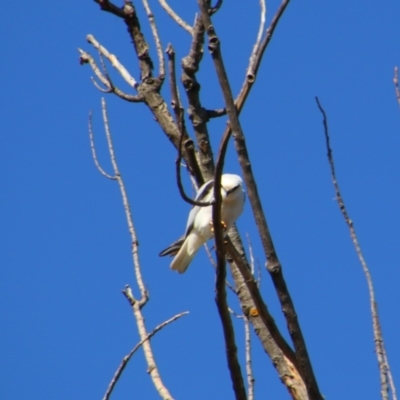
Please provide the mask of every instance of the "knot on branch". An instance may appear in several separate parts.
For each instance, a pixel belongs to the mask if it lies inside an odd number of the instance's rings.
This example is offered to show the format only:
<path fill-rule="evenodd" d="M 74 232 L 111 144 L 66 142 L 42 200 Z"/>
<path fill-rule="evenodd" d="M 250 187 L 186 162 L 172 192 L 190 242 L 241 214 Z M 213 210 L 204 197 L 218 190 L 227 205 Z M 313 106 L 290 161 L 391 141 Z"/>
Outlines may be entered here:
<path fill-rule="evenodd" d="M 89 63 L 89 58 L 87 54 L 82 54 L 81 52 L 81 55 L 79 59 L 80 66 L 81 65 L 83 65 Z"/>
<path fill-rule="evenodd" d="M 197 80 L 188 75 L 184 72 L 181 78 L 181 81 L 186 91 L 186 92 L 193 91 L 197 91 L 197 93 L 200 89 L 200 85 L 197 81 Z"/>
<path fill-rule="evenodd" d="M 194 59 L 194 58 L 189 55 L 189 56 L 184 57 L 181 62 L 182 69 L 188 74 L 195 74 L 198 70 L 198 64 Z"/>
<path fill-rule="evenodd" d="M 192 139 L 189 139 L 184 142 L 184 148 L 188 151 L 194 151 L 194 143 Z"/>
<path fill-rule="evenodd" d="M 214 30 L 212 26 L 210 26 L 208 30 L 209 32 L 209 39 L 208 48 L 212 55 L 214 53 L 218 50 L 219 46 L 219 42 L 220 44 L 218 37 L 215 35 Z"/>
<path fill-rule="evenodd" d="M 255 75 L 254 72 L 248 72 L 246 76 L 247 82 L 250 84 L 254 83 L 255 79 Z"/>
<path fill-rule="evenodd" d="M 125 5 L 124 3 L 123 9 L 122 7 L 125 17 L 126 18 L 132 18 L 135 14 L 135 9 L 132 2 L 131 1 L 127 1 L 125 0 Z"/>
<path fill-rule="evenodd" d="M 188 116 L 192 123 L 193 127 L 197 127 L 200 125 L 204 124 L 204 122 L 209 120 L 207 113 L 207 110 L 202 107 L 198 109 L 192 106 L 189 106 L 188 111 L 187 109 Z"/>

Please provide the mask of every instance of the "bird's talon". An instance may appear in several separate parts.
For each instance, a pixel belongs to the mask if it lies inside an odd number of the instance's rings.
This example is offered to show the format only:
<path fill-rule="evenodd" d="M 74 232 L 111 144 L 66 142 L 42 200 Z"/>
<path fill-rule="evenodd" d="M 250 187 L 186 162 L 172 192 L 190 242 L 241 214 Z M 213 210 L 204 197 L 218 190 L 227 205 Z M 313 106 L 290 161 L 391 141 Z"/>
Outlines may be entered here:
<path fill-rule="evenodd" d="M 226 231 L 227 229 L 227 224 L 223 221 L 221 221 L 221 225 L 223 229 L 223 231 Z M 210 221 L 211 232 L 214 232 L 214 228 L 213 223 L 214 222 Z"/>

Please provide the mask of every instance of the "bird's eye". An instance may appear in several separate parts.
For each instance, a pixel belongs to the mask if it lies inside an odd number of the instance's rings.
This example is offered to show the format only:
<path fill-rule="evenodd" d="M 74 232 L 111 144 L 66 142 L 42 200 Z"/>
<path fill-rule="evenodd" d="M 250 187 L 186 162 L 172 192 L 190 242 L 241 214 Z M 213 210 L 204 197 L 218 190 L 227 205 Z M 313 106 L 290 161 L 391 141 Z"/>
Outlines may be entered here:
<path fill-rule="evenodd" d="M 239 185 L 236 186 L 226 191 L 227 195 L 231 194 L 233 192 L 238 188 L 241 186 Z"/>

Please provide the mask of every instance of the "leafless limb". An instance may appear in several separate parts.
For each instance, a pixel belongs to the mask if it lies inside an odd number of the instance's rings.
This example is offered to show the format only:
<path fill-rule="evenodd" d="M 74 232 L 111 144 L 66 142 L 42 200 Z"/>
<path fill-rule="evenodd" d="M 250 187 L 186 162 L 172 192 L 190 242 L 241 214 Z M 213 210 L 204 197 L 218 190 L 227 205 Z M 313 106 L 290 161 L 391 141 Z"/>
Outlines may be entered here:
<path fill-rule="evenodd" d="M 254 387 L 255 381 L 252 367 L 251 348 L 251 336 L 249 322 L 248 318 L 244 316 L 245 341 L 245 346 L 246 368 L 247 379 L 248 391 L 248 400 L 254 400 Z"/>
<path fill-rule="evenodd" d="M 247 232 L 246 235 L 248 243 L 249 252 L 250 262 L 251 272 L 254 276 L 255 270 L 255 265 L 254 261 L 253 250 L 252 245 L 250 239 L 250 237 Z"/>
<path fill-rule="evenodd" d="M 142 0 L 145 9 L 148 17 L 153 36 L 156 46 L 157 53 L 159 64 L 159 77 L 163 79 L 165 76 L 165 62 L 160 39 L 155 21 L 154 15 L 151 10 L 149 5 L 148 0 Z"/>
<path fill-rule="evenodd" d="M 142 312 L 142 307 L 148 302 L 148 292 L 144 284 L 140 264 L 138 248 L 138 240 L 134 226 L 131 212 L 126 190 L 122 177 L 117 164 L 110 131 L 105 100 L 102 98 L 102 111 L 104 124 L 110 157 L 115 176 L 115 179 L 118 183 L 120 190 L 126 217 L 132 244 L 132 255 L 135 275 L 141 296 L 139 300 L 135 298 L 131 289 L 128 285 L 123 292 L 130 304 L 136 321 L 140 337 L 142 344 L 145 357 L 148 367 L 148 371 L 155 387 L 162 399 L 167 400 L 173 399 L 168 390 L 162 381 L 155 361 L 150 342 L 146 339 L 148 335 L 145 325 L 144 318 Z"/>
<path fill-rule="evenodd" d="M 394 69 L 394 76 L 393 80 L 395 88 L 395 90 L 397 101 L 400 107 L 400 91 L 399 86 L 398 73 L 398 69 L 397 65 Z"/>
<path fill-rule="evenodd" d="M 109 400 L 113 390 L 120 377 L 126 366 L 132 357 L 138 349 L 142 346 L 144 342 L 149 340 L 159 331 L 169 324 L 175 321 L 190 312 L 186 311 L 178 314 L 171 318 L 163 322 L 154 328 L 145 338 L 135 345 L 135 346 L 122 360 L 111 381 L 103 398 L 103 400 Z"/>
<path fill-rule="evenodd" d="M 109 12 L 112 14 L 121 18 L 125 18 L 125 16 L 124 9 L 116 6 L 108 0 L 93 0 L 98 4 L 99 4 L 101 9 L 104 11 Z"/>
<path fill-rule="evenodd" d="M 248 79 L 252 79 L 254 76 L 254 64 L 256 59 L 256 55 L 259 51 L 263 34 L 266 18 L 266 5 L 265 0 L 259 0 L 260 2 L 260 23 L 258 32 L 255 45 L 253 46 L 253 50 L 251 55 L 250 57 L 249 66 L 247 71 L 247 75 Z"/>
<path fill-rule="evenodd" d="M 290 334 L 295 348 L 296 357 L 301 375 L 305 382 L 310 397 L 317 400 L 322 399 L 313 371 L 304 340 L 294 307 L 294 305 L 283 277 L 282 269 L 276 254 L 258 193 L 256 183 L 253 175 L 242 129 L 239 120 L 220 50 L 220 43 L 207 12 L 206 6 L 203 0 L 198 0 L 205 28 L 209 38 L 208 47 L 210 51 L 223 94 L 231 128 L 234 133 L 236 151 L 241 165 L 248 192 L 249 198 L 263 245 L 267 260 L 267 267 L 273 280 L 289 329 Z"/>
<path fill-rule="evenodd" d="M 188 24 L 181 18 L 180 18 L 178 14 L 176 14 L 174 10 L 170 7 L 166 1 L 167 0 L 159 0 L 160 5 L 161 5 L 170 17 L 180 26 L 184 29 L 190 34 L 193 35 L 193 28 Z"/>
<path fill-rule="evenodd" d="M 227 360 L 234 392 L 237 400 L 247 400 L 246 391 L 240 365 L 237 355 L 237 349 L 234 331 L 227 302 L 226 285 L 225 287 L 226 277 L 226 270 L 225 247 L 221 222 L 221 206 L 222 202 L 221 187 L 221 179 L 225 156 L 230 134 L 227 134 L 222 138 L 216 164 L 214 178 L 214 196 L 215 202 L 212 209 L 213 213 L 212 217 L 213 221 L 217 263 L 215 289 L 216 287 L 216 302 L 223 329 L 226 349 Z M 207 13 L 206 4 L 200 0 L 203 17 Z"/>
<path fill-rule="evenodd" d="M 107 178 L 111 180 L 116 180 L 117 178 L 114 174 L 114 176 L 107 174 L 101 166 L 98 160 L 94 142 L 93 128 L 92 125 L 92 110 L 89 114 L 89 122 L 88 126 L 90 143 L 92 154 L 92 155 L 95 165 L 101 174 Z"/>
<path fill-rule="evenodd" d="M 204 246 L 206 253 L 211 265 L 215 270 L 217 269 L 217 265 L 211 253 L 211 251 L 207 243 L 205 243 Z M 228 280 L 226 280 L 225 284 L 236 296 L 237 294 L 235 289 Z"/>
<path fill-rule="evenodd" d="M 229 233 L 229 239 L 226 243 L 227 255 L 227 259 L 231 266 L 231 271 L 236 283 L 236 290 L 244 313 L 254 327 L 255 332 L 259 338 L 263 347 L 270 357 L 279 374 L 280 378 L 287 388 L 292 398 L 296 400 L 310 399 L 307 392 L 303 379 L 299 374 L 296 359 L 293 351 L 282 336 L 277 327 L 264 302 L 245 258 L 243 249 L 238 241 L 238 234 L 235 230 L 231 229 Z"/>
<path fill-rule="evenodd" d="M 123 19 L 128 29 L 127 29 L 132 41 L 139 63 L 141 74 L 141 83 L 137 85 L 137 90 L 152 113 L 167 137 L 177 149 L 180 147 L 181 133 L 169 112 L 165 101 L 160 93 L 160 89 L 164 79 L 154 78 L 152 76 L 153 63 L 148 51 L 149 47 L 141 30 L 137 14 L 132 2 L 127 1 L 122 8 L 118 8 L 111 2 L 107 0 L 95 0 L 100 6 L 102 10 L 109 12 Z M 201 174 L 196 172 L 195 166 L 190 158 L 192 150 L 191 146 L 187 145 L 187 151 L 185 145 L 182 150 L 182 157 L 185 161 L 194 177 L 198 186 L 202 185 L 203 177 Z M 189 138 L 186 134 L 183 140 L 184 144 Z"/>
<path fill-rule="evenodd" d="M 283 0 L 266 31 L 266 34 L 262 42 L 257 51 L 253 60 L 250 59 L 249 67 L 243 84 L 239 94 L 236 98 L 235 104 L 236 104 L 239 114 L 241 111 L 253 84 L 255 81 L 257 72 L 261 63 L 264 53 L 268 46 L 272 38 L 274 32 L 284 12 L 290 1 L 291 0 Z"/>
<path fill-rule="evenodd" d="M 175 115 L 175 120 L 179 130 L 181 131 L 186 130 L 185 126 L 183 109 L 180 98 L 177 85 L 176 79 L 175 56 L 175 52 L 173 47 L 170 42 L 167 47 L 166 51 L 165 51 L 168 57 L 169 76 L 171 99 L 171 105 Z"/>
<path fill-rule="evenodd" d="M 199 202 L 188 197 L 185 192 L 182 184 L 180 168 L 181 168 L 182 152 L 182 146 L 183 138 L 188 136 L 185 125 L 183 108 L 181 104 L 176 83 L 175 66 L 175 53 L 171 44 L 169 44 L 166 51 L 168 57 L 170 89 L 171 93 L 172 105 L 175 115 L 176 123 L 180 132 L 180 139 L 178 147 L 178 155 L 176 161 L 176 170 L 177 184 L 180 194 L 184 201 L 185 201 L 192 205 L 201 206 L 207 206 L 213 204 L 213 201 L 209 202 Z M 193 141 L 190 139 L 185 142 L 186 153 L 191 154 L 190 158 L 192 167 L 197 170 L 195 172 L 189 167 L 193 176 L 197 174 L 201 176 L 201 172 L 199 169 L 195 155 Z"/>
<path fill-rule="evenodd" d="M 391 392 L 392 396 L 392 400 L 397 400 L 397 397 L 396 390 L 390 367 L 386 369 L 387 372 L 389 385 Z M 385 364 L 388 366 L 389 366 L 389 364 L 385 347 L 384 342 L 382 344 L 383 348 Z"/>
<path fill-rule="evenodd" d="M 200 91 L 201 87 L 196 76 L 203 56 L 204 34 L 204 26 L 200 16 L 196 16 L 193 31 L 193 36 L 188 55 L 183 58 L 181 62 L 182 68 L 181 80 L 186 92 L 189 105 L 188 110 L 188 115 L 191 122 L 196 139 L 198 150 L 198 154 L 199 166 L 201 170 L 204 181 L 208 181 L 214 177 L 214 158 L 212 148 L 210 144 L 209 135 L 207 125 L 209 119 L 206 112 L 202 106 L 200 95 Z"/>
<path fill-rule="evenodd" d="M 130 95 L 125 93 L 114 85 L 109 75 L 107 74 L 103 74 L 100 70 L 93 58 L 90 54 L 80 49 L 77 50 L 80 52 L 80 65 L 89 64 L 97 77 L 102 83 L 106 87 L 105 89 L 100 86 L 94 78 L 90 78 L 97 89 L 104 93 L 115 93 L 119 97 L 129 102 L 143 102 L 143 97 L 139 95 Z M 100 59 L 102 62 L 102 56 L 100 52 Z"/>
<path fill-rule="evenodd" d="M 176 168 L 176 177 L 178 189 L 182 199 L 193 206 L 197 206 L 204 207 L 209 206 L 215 203 L 215 199 L 208 202 L 196 201 L 187 196 L 184 190 L 181 178 L 181 171 L 182 149 L 182 145 L 183 133 L 182 131 L 181 138 L 181 139 L 178 150 L 178 154 L 177 158 L 175 162 Z"/>
<path fill-rule="evenodd" d="M 218 118 L 226 115 L 227 113 L 225 108 L 219 108 L 221 109 L 209 110 L 205 110 L 207 116 L 207 120 L 208 119 Z"/>
<path fill-rule="evenodd" d="M 124 66 L 122 65 L 114 54 L 109 53 L 107 49 L 103 46 L 95 39 L 93 35 L 87 35 L 86 39 L 95 48 L 110 61 L 111 65 L 116 69 L 128 84 L 134 88 L 137 88 L 138 84 L 134 78 L 130 74 Z"/>
<path fill-rule="evenodd" d="M 326 143 L 327 155 L 330 168 L 331 176 L 339 208 L 349 229 L 350 235 L 365 276 L 367 281 L 372 319 L 373 330 L 375 347 L 375 351 L 377 356 L 380 373 L 381 391 L 382 400 L 389 400 L 388 370 L 390 370 L 389 365 L 385 359 L 384 343 L 380 323 L 377 304 L 376 302 L 372 278 L 368 267 L 363 255 L 354 226 L 354 224 L 347 211 L 339 186 L 336 176 L 335 168 L 328 128 L 327 116 L 319 101 L 318 97 L 316 97 L 316 103 L 323 117 L 323 124 Z"/>

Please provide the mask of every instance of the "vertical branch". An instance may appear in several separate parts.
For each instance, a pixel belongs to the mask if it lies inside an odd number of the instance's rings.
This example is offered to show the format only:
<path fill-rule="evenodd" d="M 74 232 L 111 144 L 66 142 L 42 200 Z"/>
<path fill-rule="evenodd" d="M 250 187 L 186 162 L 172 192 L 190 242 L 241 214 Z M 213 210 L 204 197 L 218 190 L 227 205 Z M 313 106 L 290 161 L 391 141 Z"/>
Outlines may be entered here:
<path fill-rule="evenodd" d="M 214 178 L 214 157 L 209 138 L 207 126 L 208 116 L 202 105 L 200 97 L 200 91 L 201 87 L 196 77 L 196 74 L 203 56 L 204 34 L 204 25 L 200 16 L 197 15 L 193 29 L 193 37 L 188 55 L 181 60 L 182 70 L 181 80 L 185 89 L 189 105 L 188 108 L 188 115 L 191 121 L 198 147 L 198 153 L 199 165 L 205 182 Z"/>
<path fill-rule="evenodd" d="M 305 382 L 310 397 L 317 400 L 322 399 L 314 374 L 306 346 L 290 294 L 284 280 L 281 265 L 276 254 L 258 193 L 256 183 L 253 175 L 242 129 L 239 121 L 227 75 L 220 50 L 220 43 L 210 19 L 204 0 L 198 0 L 203 20 L 209 39 L 208 47 L 211 54 L 224 98 L 230 126 L 232 130 L 239 159 L 248 191 L 249 198 L 268 262 L 267 267 L 270 273 L 280 301 L 288 326 L 291 337 L 295 348 L 296 358 L 301 375 Z"/>
<path fill-rule="evenodd" d="M 119 186 L 122 198 L 129 231 L 131 237 L 132 253 L 135 275 L 141 294 L 141 298 L 139 302 L 143 305 L 148 301 L 148 294 L 144 284 L 140 266 L 140 263 L 138 249 L 138 242 L 131 211 L 127 196 L 126 189 L 117 164 L 110 131 L 105 99 L 102 97 L 102 112 L 108 146 L 111 162 L 114 170 L 115 176 Z"/>
<path fill-rule="evenodd" d="M 226 285 L 225 287 L 226 277 L 225 249 L 221 221 L 221 205 L 222 201 L 221 188 L 221 178 L 227 146 L 230 138 L 230 132 L 222 139 L 215 169 L 214 186 L 214 196 L 215 202 L 213 205 L 213 220 L 215 243 L 217 259 L 216 280 L 215 289 L 216 287 L 216 302 L 221 321 L 223 327 L 226 349 L 227 360 L 236 400 L 246 400 L 246 393 L 240 365 L 237 356 L 237 348 L 235 340 L 235 335 L 231 319 L 227 302 Z"/>
<path fill-rule="evenodd" d="M 137 325 L 146 361 L 148 366 L 148 370 L 154 385 L 160 396 L 164 400 L 172 400 L 172 397 L 161 379 L 155 359 L 152 350 L 151 345 L 148 339 L 148 334 L 145 325 L 144 318 L 142 312 L 142 307 L 148 302 L 148 293 L 145 287 L 141 271 L 138 249 L 138 242 L 125 186 L 120 172 L 118 168 L 110 132 L 105 100 L 102 98 L 102 111 L 104 124 L 110 157 L 115 176 L 110 178 L 117 180 L 120 190 L 132 244 L 132 255 L 136 280 L 141 294 L 141 299 L 135 299 L 131 289 L 128 285 L 123 292 L 123 293 L 130 303 Z M 91 127 L 90 125 L 91 141 L 93 147 L 93 136 Z"/>
<path fill-rule="evenodd" d="M 245 341 L 245 347 L 246 369 L 247 376 L 248 392 L 248 400 L 254 400 L 254 385 L 255 381 L 252 368 L 251 351 L 251 335 L 248 317 L 244 316 Z"/>
<path fill-rule="evenodd" d="M 142 0 L 145 9 L 147 14 L 152 32 L 156 47 L 159 64 L 159 78 L 163 79 L 165 75 L 165 62 L 160 39 L 154 17 L 154 15 L 151 10 L 149 5 L 148 0 Z"/>
<path fill-rule="evenodd" d="M 353 223 L 348 213 L 342 196 L 340 190 L 336 176 L 334 161 L 330 144 L 330 139 L 326 114 L 319 101 L 318 97 L 316 97 L 316 103 L 323 117 L 324 132 L 326 143 L 327 155 L 331 173 L 331 177 L 335 192 L 336 198 L 339 208 L 348 227 L 352 241 L 366 278 L 369 292 L 370 305 L 372 318 L 372 322 L 376 354 L 380 373 L 381 391 L 382 400 L 389 400 L 388 392 L 389 390 L 388 381 L 388 374 L 389 366 L 385 358 L 384 343 L 379 320 L 378 309 L 375 297 L 372 278 L 368 267 L 363 255 Z"/>

